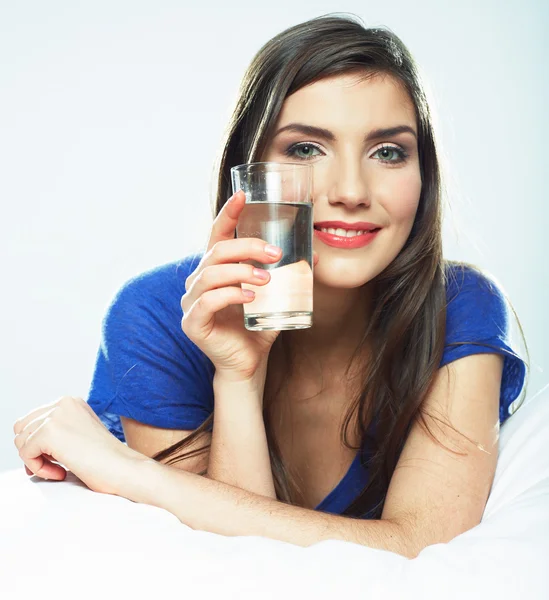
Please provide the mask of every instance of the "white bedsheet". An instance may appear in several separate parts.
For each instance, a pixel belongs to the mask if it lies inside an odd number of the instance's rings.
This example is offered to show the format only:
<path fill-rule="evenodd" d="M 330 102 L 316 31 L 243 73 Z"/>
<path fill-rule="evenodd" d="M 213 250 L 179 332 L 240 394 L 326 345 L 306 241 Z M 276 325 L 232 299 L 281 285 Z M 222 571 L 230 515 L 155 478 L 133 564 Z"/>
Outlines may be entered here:
<path fill-rule="evenodd" d="M 481 524 L 446 544 L 432 545 L 413 560 L 388 552 L 339 541 L 325 541 L 306 548 L 259 537 L 226 537 L 190 529 L 167 511 L 116 497 L 92 492 L 71 473 L 63 483 L 28 478 L 23 468 L 0 474 L 0 598 L 151 598 L 235 598 L 242 599 L 319 598 L 424 600 L 428 598 L 480 600 L 492 599 L 549 600 L 549 386 L 524 405 L 501 429 L 499 458 L 494 482 Z"/>

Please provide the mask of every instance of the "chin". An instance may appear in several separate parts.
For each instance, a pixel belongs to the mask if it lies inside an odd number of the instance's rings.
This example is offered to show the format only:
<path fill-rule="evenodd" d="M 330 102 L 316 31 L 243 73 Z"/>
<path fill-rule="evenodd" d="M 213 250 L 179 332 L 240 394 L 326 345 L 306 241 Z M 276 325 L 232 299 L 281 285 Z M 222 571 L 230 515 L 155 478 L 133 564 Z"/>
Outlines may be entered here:
<path fill-rule="evenodd" d="M 355 263 L 350 265 L 348 261 L 340 261 L 347 264 L 333 265 L 322 265 L 318 264 L 314 268 L 314 283 L 331 288 L 344 289 L 353 289 L 358 288 L 366 284 L 374 278 L 382 270 L 373 269 L 364 265 L 364 260 L 361 265 Z"/>

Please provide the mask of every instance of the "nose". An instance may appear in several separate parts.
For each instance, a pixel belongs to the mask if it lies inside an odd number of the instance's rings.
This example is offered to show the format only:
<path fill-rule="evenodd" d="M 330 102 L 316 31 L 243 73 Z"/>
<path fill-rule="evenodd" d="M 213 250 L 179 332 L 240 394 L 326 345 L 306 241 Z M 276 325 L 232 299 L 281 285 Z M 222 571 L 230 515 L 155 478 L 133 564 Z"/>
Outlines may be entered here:
<path fill-rule="evenodd" d="M 362 168 L 360 159 L 348 159 L 337 161 L 333 175 L 331 190 L 329 194 L 329 200 L 330 204 L 344 204 L 350 208 L 354 208 L 358 206 L 364 206 L 369 207 L 371 203 L 371 199 L 366 180 L 365 174 Z"/>

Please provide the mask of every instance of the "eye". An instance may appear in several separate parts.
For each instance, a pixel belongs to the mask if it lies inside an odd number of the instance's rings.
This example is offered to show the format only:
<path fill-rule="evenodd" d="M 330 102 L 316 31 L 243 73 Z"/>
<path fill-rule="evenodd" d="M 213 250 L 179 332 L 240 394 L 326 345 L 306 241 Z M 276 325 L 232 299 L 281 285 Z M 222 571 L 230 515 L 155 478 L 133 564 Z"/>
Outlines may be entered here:
<path fill-rule="evenodd" d="M 289 157 L 296 158 L 300 160 L 309 160 L 314 157 L 319 155 L 311 154 L 315 150 L 321 152 L 319 148 L 315 144 L 302 142 L 300 143 L 294 144 L 285 150 L 284 154 Z M 305 154 L 301 155 L 297 154 L 297 152 L 302 152 Z"/>
<path fill-rule="evenodd" d="M 404 162 L 408 157 L 408 153 L 404 149 L 394 146 L 388 146 L 386 145 L 377 150 L 372 156 L 374 156 L 377 154 L 381 154 L 380 162 L 386 163 L 390 163 L 395 164 Z M 396 159 L 389 158 L 396 156 Z"/>

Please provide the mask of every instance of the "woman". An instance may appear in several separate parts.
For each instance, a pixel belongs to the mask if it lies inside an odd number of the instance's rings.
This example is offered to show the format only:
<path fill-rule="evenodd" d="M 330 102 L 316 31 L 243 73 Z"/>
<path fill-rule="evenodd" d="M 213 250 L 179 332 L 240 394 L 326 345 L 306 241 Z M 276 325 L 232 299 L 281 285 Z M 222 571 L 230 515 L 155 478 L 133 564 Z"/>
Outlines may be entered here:
<path fill-rule="evenodd" d="M 441 233 L 442 184 L 431 115 L 414 60 L 398 37 L 384 29 L 366 29 L 354 19 L 327 16 L 297 25 L 276 36 L 257 53 L 244 78 L 220 159 L 214 220 L 206 251 L 137 276 L 122 287 L 108 311 L 88 402 L 70 396 L 38 409 L 15 423 L 16 443 L 29 474 L 63 480 L 66 466 L 92 489 L 166 508 L 191 527 L 228 535 L 261 535 L 305 546 L 324 539 L 343 539 L 413 557 L 428 545 L 448 540 L 480 523 L 496 467 L 499 426 L 510 416 L 510 406 L 523 388 L 526 366 L 508 344 L 508 306 L 497 284 L 477 268 L 443 260 Z M 378 231 L 370 245 L 350 250 L 330 246 L 330 236 L 315 234 L 314 322 L 310 330 L 250 332 L 243 327 L 242 305 L 249 300 L 240 283 L 267 284 L 270 275 L 241 262 L 252 259 L 265 264 L 280 260 L 280 249 L 268 249 L 260 239 L 235 239 L 235 227 L 245 202 L 242 192 L 229 197 L 230 167 L 252 161 L 309 162 L 315 167 L 314 230 L 353 236 L 365 221 Z"/>

